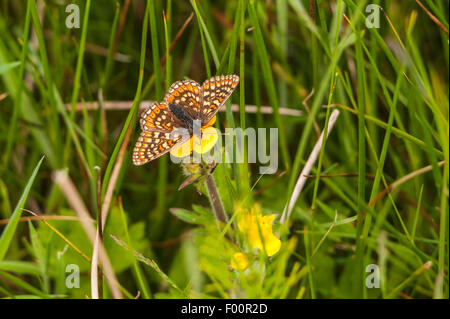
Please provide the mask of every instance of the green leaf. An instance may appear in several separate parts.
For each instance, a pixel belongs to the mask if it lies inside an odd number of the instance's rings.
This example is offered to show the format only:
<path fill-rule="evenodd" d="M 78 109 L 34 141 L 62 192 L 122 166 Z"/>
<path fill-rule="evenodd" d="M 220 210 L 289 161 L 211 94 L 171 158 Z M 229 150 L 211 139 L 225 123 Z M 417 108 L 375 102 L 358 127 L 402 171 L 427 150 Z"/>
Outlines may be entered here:
<path fill-rule="evenodd" d="M 185 209 L 179 208 L 171 208 L 170 211 L 173 215 L 177 217 L 181 220 L 188 223 L 193 224 L 204 225 L 208 224 L 212 221 L 213 221 L 212 215 L 210 212 L 205 214 L 201 209 L 198 209 L 198 205 L 196 210 L 194 207 L 194 211 L 189 211 Z"/>
<path fill-rule="evenodd" d="M 1 261 L 0 264 L 0 270 L 17 273 L 18 274 L 39 275 L 41 274 L 41 270 L 39 266 L 32 262 L 24 261 Z"/>
<path fill-rule="evenodd" d="M 20 65 L 21 64 L 20 61 L 17 61 L 13 62 L 4 64 L 0 64 L 0 75 L 7 72 L 16 67 Z"/>

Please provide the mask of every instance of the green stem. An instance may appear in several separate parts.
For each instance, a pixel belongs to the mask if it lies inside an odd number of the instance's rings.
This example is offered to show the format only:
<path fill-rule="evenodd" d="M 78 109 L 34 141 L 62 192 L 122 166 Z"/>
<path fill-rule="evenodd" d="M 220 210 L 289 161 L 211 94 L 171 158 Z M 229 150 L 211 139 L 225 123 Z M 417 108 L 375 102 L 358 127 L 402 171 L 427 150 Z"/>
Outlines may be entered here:
<path fill-rule="evenodd" d="M 228 223 L 228 216 L 227 216 L 220 197 L 213 175 L 208 173 L 206 176 L 206 184 L 209 196 L 209 197 L 213 211 L 217 220 L 224 223 Z"/>

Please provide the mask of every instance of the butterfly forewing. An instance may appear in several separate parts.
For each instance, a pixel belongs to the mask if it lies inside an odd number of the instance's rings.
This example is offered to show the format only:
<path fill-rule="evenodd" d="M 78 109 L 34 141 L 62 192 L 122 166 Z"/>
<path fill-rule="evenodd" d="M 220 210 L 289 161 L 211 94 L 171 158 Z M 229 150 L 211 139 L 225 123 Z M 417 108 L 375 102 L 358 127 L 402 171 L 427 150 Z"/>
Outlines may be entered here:
<path fill-rule="evenodd" d="M 173 115 L 166 103 L 153 103 L 152 105 L 142 112 L 140 119 L 140 126 L 143 131 L 153 130 L 162 131 L 170 131 L 175 128 L 182 126 L 182 123 Z"/>
<path fill-rule="evenodd" d="M 211 78 L 204 82 L 202 86 L 202 102 L 200 112 L 200 118 L 202 121 L 202 123 L 207 123 L 217 112 L 223 105 L 235 89 L 239 82 L 239 77 L 236 75 L 223 75 Z"/>
<path fill-rule="evenodd" d="M 174 139 L 171 138 L 171 132 L 147 131 L 143 131 L 139 137 L 135 145 L 133 152 L 133 163 L 136 165 L 142 165 L 168 152 L 181 140 L 181 136 Z"/>
<path fill-rule="evenodd" d="M 173 103 L 181 107 L 193 119 L 197 119 L 200 111 L 201 105 L 201 86 L 196 82 L 192 80 L 185 80 L 176 82 L 169 88 L 168 92 L 165 97 L 167 104 Z"/>

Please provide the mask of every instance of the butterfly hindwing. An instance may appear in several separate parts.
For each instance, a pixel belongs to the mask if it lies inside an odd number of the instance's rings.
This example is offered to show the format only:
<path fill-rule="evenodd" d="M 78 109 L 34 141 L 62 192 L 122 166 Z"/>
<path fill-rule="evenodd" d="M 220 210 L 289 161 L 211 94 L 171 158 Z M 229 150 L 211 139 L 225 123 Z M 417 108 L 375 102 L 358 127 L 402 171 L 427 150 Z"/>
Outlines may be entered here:
<path fill-rule="evenodd" d="M 202 121 L 202 123 L 207 123 L 216 113 L 223 105 L 235 89 L 239 82 L 239 77 L 236 75 L 225 75 L 213 77 L 204 82 L 202 86 L 202 101 L 200 113 L 200 118 Z"/>
<path fill-rule="evenodd" d="M 156 131 L 150 130 L 152 131 L 143 131 L 139 137 L 135 145 L 132 156 L 134 165 L 142 165 L 170 151 L 181 139 L 181 137 L 174 139 L 171 138 L 171 132 L 162 132 Z"/>

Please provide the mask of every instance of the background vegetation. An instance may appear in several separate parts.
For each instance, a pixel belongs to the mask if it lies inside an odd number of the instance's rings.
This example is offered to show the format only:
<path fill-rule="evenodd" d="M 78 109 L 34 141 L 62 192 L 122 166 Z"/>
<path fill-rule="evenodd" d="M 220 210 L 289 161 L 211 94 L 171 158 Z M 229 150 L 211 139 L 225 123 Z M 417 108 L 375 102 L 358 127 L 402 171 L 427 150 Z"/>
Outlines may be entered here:
<path fill-rule="evenodd" d="M 110 264 L 101 268 L 106 280 L 100 282 L 99 297 L 182 298 L 448 298 L 448 202 L 449 156 L 448 145 L 449 80 L 448 1 L 323 1 L 285 0 L 191 1 L 121 0 L 71 1 L 80 7 L 80 28 L 70 29 L 65 26 L 67 1 L 1 1 L 0 11 L 0 296 L 4 298 L 81 298 L 95 296 L 95 267 L 91 268 L 99 212 L 105 217 L 103 239 Z M 219 114 L 217 127 L 277 127 L 279 131 L 279 167 L 276 174 L 259 176 L 258 164 L 218 164 L 214 174 L 226 212 L 233 217 L 248 211 L 277 215 L 272 229 L 282 242 L 280 251 L 272 257 L 250 249 L 234 218 L 221 233 L 217 229 L 204 183 L 200 183 L 201 196 L 193 185 L 177 190 L 186 177 L 179 165 L 172 164 L 166 156 L 141 167 L 132 166 L 131 152 L 139 131 L 137 117 L 140 101 L 161 100 L 171 83 L 188 77 L 200 82 L 216 74 L 239 74 L 241 82 L 230 100 L 239 106 L 234 112 L 230 104 Z M 291 198 L 295 183 L 334 108 L 341 112 L 285 224 L 280 223 L 281 214 Z M 366 6 L 372 2 L 381 6 L 379 28 L 366 28 Z M 381 277 L 379 289 L 368 289 L 365 284 L 368 264 L 378 264 Z M 66 266 L 75 263 L 81 271 L 80 288 L 66 288 Z M 246 251 L 251 265 L 244 271 L 230 269 L 230 258 L 238 251 Z"/>

